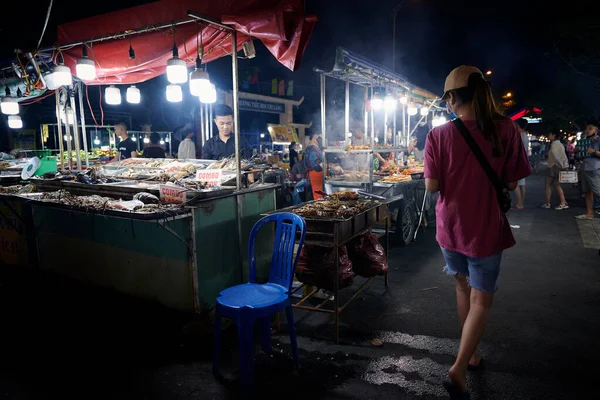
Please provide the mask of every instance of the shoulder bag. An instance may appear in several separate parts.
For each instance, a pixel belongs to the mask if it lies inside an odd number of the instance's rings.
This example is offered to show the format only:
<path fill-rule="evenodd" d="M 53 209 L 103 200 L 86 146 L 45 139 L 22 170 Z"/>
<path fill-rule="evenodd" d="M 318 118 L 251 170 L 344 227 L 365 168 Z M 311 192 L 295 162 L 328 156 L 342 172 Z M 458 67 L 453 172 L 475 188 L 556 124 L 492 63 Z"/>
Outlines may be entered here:
<path fill-rule="evenodd" d="M 452 121 L 461 134 L 488 177 L 494 187 L 497 194 L 498 203 L 502 211 L 505 213 L 509 211 L 511 207 L 511 196 L 506 186 L 497 175 L 489 163 L 482 151 L 473 138 L 468 129 L 464 124 L 462 120 L 457 118 Z"/>

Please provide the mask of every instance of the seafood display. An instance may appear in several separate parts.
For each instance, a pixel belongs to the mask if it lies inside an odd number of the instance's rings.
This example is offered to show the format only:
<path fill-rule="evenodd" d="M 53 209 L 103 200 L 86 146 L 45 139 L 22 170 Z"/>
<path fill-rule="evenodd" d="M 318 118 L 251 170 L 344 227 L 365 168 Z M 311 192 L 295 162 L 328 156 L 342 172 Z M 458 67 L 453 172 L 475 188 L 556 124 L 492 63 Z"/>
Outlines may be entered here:
<path fill-rule="evenodd" d="M 0 185 L 0 194 L 18 195 L 25 194 L 33 193 L 38 189 L 33 185 L 30 184 L 26 185 L 17 185 L 2 187 Z"/>
<path fill-rule="evenodd" d="M 159 204 L 160 202 L 159 198 L 156 196 L 150 193 L 145 192 L 141 192 L 136 194 L 133 198 L 134 200 L 138 200 L 147 205 L 148 204 Z"/>
<path fill-rule="evenodd" d="M 412 178 L 410 174 L 406 175 L 401 174 L 397 175 L 390 175 L 383 178 L 379 180 L 379 182 L 386 183 L 393 183 L 408 182 L 412 180 Z"/>
<path fill-rule="evenodd" d="M 139 193 L 135 195 L 133 200 L 125 201 L 97 195 L 79 196 L 71 194 L 68 190 L 61 190 L 51 192 L 46 192 L 41 194 L 40 200 L 44 201 L 57 203 L 89 209 L 100 210 L 134 211 L 140 213 L 149 213 L 159 211 L 163 211 L 178 208 L 178 206 L 174 205 L 160 204 L 161 201 L 153 202 L 159 198 L 148 193 Z"/>
<path fill-rule="evenodd" d="M 292 210 L 292 212 L 304 217 L 316 217 L 339 218 L 350 218 L 375 206 L 380 203 L 370 200 L 360 200 L 346 193 L 338 192 L 342 194 L 338 196 L 332 195 L 325 199 L 309 203 Z"/>
<path fill-rule="evenodd" d="M 233 156 L 228 158 L 224 158 L 221 160 L 216 161 L 209 165 L 208 165 L 207 169 L 220 169 L 230 171 L 236 171 L 236 166 L 235 159 Z M 245 169 L 251 166 L 250 161 L 246 160 L 241 160 L 241 169 Z"/>
<path fill-rule="evenodd" d="M 350 151 L 355 150 L 370 150 L 372 146 L 368 145 L 350 145 L 346 147 L 346 150 Z"/>

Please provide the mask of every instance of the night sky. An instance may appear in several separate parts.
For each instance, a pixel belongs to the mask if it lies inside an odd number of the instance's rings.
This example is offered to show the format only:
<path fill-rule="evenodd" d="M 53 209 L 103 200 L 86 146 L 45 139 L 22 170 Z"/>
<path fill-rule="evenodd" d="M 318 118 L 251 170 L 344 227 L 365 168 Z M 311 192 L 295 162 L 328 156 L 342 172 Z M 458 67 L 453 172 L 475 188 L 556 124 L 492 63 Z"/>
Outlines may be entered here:
<path fill-rule="evenodd" d="M 398 4 L 396 43 L 396 70 L 415 84 L 440 95 L 445 77 L 452 68 L 462 64 L 476 65 L 483 70 L 493 70 L 492 83 L 496 95 L 511 91 L 517 103 L 515 107 L 530 106 L 563 110 L 583 119 L 592 116 L 599 105 L 598 88 L 600 70 L 595 70 L 598 66 L 579 56 L 590 50 L 570 37 L 579 35 L 582 28 L 600 25 L 595 19 L 597 11 L 586 5 L 594 2 L 574 0 L 555 6 L 548 2 L 511 0 L 498 2 L 426 0 L 380 0 L 376 1 L 334 0 L 306 0 L 307 12 L 317 14 L 319 21 L 309 44 L 300 70 L 293 74 L 275 61 L 261 45 L 257 43 L 258 57 L 252 60 L 241 60 L 240 69 L 258 67 L 260 80 L 267 86 L 272 78 L 293 79 L 297 88 L 297 94 L 306 96 L 304 119 L 314 116 L 318 107 L 318 76 L 312 71 L 313 67 L 331 69 L 336 46 L 342 46 L 389 67 L 392 63 L 392 11 Z M 48 3 L 40 1 L 38 7 L 29 9 L 27 26 L 20 18 L 2 18 L 0 29 L 3 39 L 0 50 L 1 60 L 10 58 L 12 48 L 33 49 L 39 39 Z M 128 0 L 95 2 L 86 3 L 86 8 L 70 8 L 64 0 L 56 0 L 43 44 L 47 46 L 55 42 L 57 24 L 148 2 Z M 229 60 L 221 60 L 209 65 L 209 70 L 227 72 L 212 74 L 217 84 L 230 85 Z"/>

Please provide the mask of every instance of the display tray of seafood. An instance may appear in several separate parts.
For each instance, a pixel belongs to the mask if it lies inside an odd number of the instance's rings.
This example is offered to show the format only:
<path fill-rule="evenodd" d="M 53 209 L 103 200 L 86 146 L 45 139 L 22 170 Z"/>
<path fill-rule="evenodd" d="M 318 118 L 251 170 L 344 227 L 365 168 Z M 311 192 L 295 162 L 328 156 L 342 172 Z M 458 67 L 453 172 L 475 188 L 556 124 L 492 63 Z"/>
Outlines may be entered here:
<path fill-rule="evenodd" d="M 81 212 L 94 213 L 124 217 L 131 217 L 139 219 L 150 219 L 163 218 L 167 216 L 172 216 L 189 212 L 181 205 L 167 204 L 161 203 L 159 198 L 153 194 L 145 192 L 140 192 L 134 195 L 132 200 L 127 200 L 119 199 L 98 195 L 76 195 L 65 189 L 48 192 L 36 192 L 25 194 L 18 194 L 30 198 L 30 201 L 44 203 L 54 203 L 53 206 Z"/>
<path fill-rule="evenodd" d="M 279 210 L 277 212 L 291 212 L 302 216 L 307 224 L 307 240 L 341 243 L 360 233 L 386 218 L 388 214 L 387 205 L 378 201 L 362 199 L 357 193 L 350 191 L 340 191 L 322 199 Z"/>

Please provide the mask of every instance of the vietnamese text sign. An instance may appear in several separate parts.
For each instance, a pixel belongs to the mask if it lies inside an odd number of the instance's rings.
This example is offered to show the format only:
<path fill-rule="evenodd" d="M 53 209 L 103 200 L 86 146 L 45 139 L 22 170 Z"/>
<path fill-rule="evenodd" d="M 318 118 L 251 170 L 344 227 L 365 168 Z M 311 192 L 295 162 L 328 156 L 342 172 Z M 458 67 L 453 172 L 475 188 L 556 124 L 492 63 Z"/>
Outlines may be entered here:
<path fill-rule="evenodd" d="M 184 203 L 185 199 L 185 193 L 187 189 L 180 187 L 172 185 L 160 185 L 159 188 L 160 194 L 160 198 L 161 202 L 167 203 L 178 204 Z"/>
<path fill-rule="evenodd" d="M 205 183 L 210 187 L 219 186 L 221 185 L 222 173 L 222 169 L 206 169 L 204 170 L 198 170 L 196 176 L 196 180 L 200 182 Z"/>
<path fill-rule="evenodd" d="M 241 110 L 271 113 L 281 114 L 285 113 L 285 105 L 281 103 L 277 103 L 259 100 L 239 99 L 239 109 Z"/>

